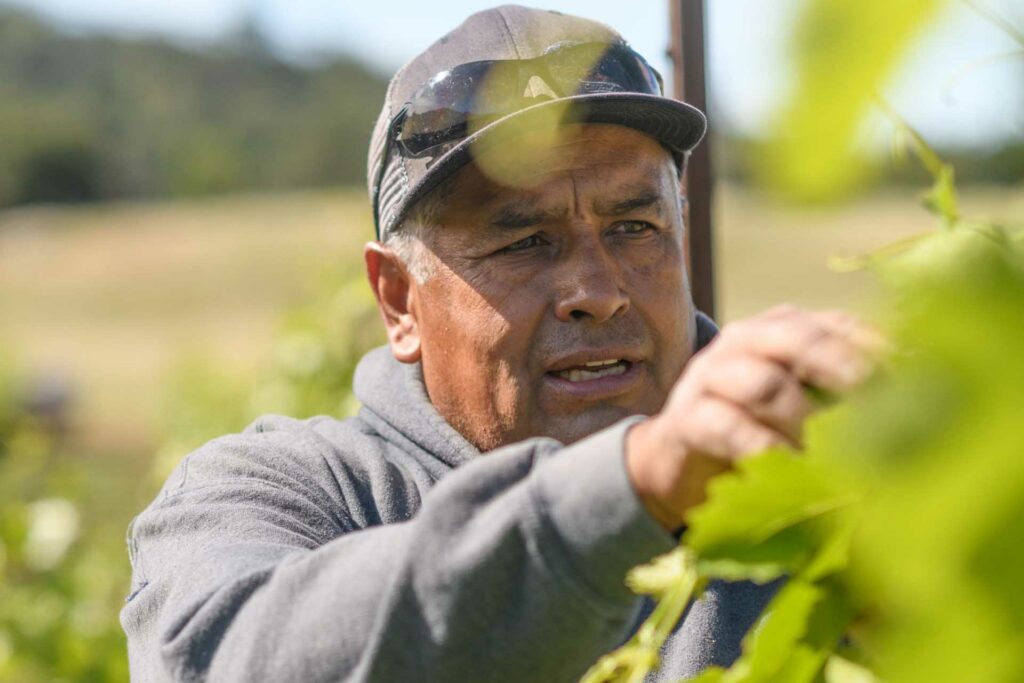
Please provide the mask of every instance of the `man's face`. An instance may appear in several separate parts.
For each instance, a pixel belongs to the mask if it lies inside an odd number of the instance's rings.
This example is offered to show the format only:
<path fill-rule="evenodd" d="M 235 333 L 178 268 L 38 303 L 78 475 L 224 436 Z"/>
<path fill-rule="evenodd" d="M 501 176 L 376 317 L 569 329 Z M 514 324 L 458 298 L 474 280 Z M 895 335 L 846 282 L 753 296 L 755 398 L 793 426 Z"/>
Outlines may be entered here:
<path fill-rule="evenodd" d="M 670 156 L 655 140 L 628 128 L 607 125 L 579 125 L 564 127 L 556 145 L 543 154 L 519 154 L 500 185 L 479 169 L 499 167 L 515 150 L 492 148 L 459 172 L 427 246 L 434 273 L 425 283 L 410 282 L 410 314 L 415 320 L 425 381 L 431 401 L 446 420 L 483 451 L 535 436 L 548 436 L 569 444 L 630 415 L 658 412 L 692 352 L 693 315 L 684 263 L 683 231 L 677 182 Z"/>

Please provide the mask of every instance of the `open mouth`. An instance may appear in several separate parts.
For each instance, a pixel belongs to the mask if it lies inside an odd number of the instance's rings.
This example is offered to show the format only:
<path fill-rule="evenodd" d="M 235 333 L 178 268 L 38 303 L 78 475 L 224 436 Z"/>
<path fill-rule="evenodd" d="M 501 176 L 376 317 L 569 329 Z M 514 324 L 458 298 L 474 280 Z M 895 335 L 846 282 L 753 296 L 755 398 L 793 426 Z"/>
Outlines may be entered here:
<path fill-rule="evenodd" d="M 590 362 L 557 371 L 550 374 L 572 382 L 584 382 L 611 376 L 621 375 L 627 372 L 631 366 L 632 362 L 622 359 L 608 359 Z"/>

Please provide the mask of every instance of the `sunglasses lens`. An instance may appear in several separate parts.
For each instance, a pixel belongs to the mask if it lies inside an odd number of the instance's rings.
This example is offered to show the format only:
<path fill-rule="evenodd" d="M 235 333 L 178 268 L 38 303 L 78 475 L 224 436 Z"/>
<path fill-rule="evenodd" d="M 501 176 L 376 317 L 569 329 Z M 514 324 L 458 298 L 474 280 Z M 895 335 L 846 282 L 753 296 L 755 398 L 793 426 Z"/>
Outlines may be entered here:
<path fill-rule="evenodd" d="M 661 95 L 661 86 L 655 71 L 638 55 L 630 51 L 620 50 L 618 55 L 614 58 L 608 58 L 601 60 L 587 77 L 588 82 L 584 87 L 600 84 L 617 91 L 635 92 Z"/>
<path fill-rule="evenodd" d="M 463 134 L 465 125 L 474 107 L 474 84 L 484 77 L 489 66 L 487 62 L 477 62 L 463 65 L 437 75 L 416 92 L 405 108 L 402 121 L 398 129 L 397 138 L 405 152 L 414 156 L 449 138 Z"/>

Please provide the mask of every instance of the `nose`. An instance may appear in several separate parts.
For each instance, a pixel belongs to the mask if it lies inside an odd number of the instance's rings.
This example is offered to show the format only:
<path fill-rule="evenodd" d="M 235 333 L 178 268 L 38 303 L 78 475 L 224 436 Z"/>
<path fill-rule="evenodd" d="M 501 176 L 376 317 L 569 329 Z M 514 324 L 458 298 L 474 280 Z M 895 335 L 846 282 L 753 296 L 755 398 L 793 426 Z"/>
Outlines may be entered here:
<path fill-rule="evenodd" d="M 582 321 L 604 322 L 629 309 L 630 301 L 622 286 L 622 275 L 620 265 L 598 238 L 577 244 L 565 256 L 559 265 L 557 295 L 554 308 L 556 317 L 563 322 Z"/>

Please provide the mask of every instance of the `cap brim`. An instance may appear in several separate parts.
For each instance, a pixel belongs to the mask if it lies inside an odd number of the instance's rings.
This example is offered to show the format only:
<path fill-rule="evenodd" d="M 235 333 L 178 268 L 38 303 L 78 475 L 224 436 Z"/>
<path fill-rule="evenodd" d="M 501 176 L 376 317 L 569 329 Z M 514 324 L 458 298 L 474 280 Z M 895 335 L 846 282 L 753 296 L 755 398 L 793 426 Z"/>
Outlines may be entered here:
<path fill-rule="evenodd" d="M 663 144 L 677 157 L 683 157 L 699 143 L 708 128 L 704 114 L 691 105 L 672 99 L 648 94 L 615 92 L 581 95 L 547 101 L 515 112 L 488 124 L 466 138 L 432 163 L 425 175 L 409 189 L 403 212 L 396 217 L 394 224 L 399 224 L 408 208 L 443 181 L 472 160 L 473 149 L 481 145 L 489 145 L 510 139 L 508 133 L 529 129 L 530 117 L 550 125 L 551 108 L 558 107 L 566 109 L 559 123 L 597 123 L 619 125 L 631 128 L 649 135 Z M 516 126 L 506 125 L 514 119 Z"/>

